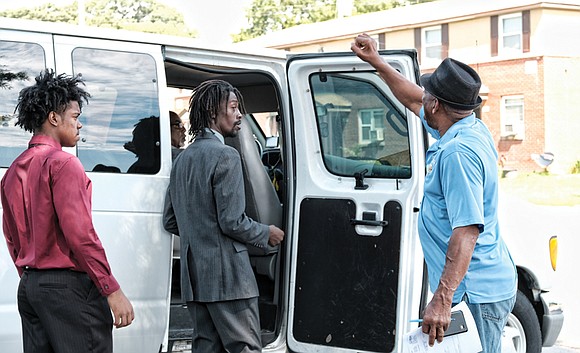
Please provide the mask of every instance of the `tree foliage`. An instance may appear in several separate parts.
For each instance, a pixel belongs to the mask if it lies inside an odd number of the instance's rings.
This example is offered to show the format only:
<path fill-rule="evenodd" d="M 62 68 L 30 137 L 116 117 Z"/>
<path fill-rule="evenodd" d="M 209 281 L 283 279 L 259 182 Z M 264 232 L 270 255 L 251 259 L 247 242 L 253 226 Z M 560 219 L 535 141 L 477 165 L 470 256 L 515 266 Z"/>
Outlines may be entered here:
<path fill-rule="evenodd" d="M 254 0 L 251 6 L 247 11 L 247 15 L 249 27 L 243 29 L 237 34 L 233 36 L 234 41 L 237 42 L 253 38 L 301 24 L 320 22 L 337 18 L 337 0 Z M 397 0 L 353 0 L 353 15 L 361 14 L 385 10 L 400 6 L 409 3 L 418 3 L 427 2 L 433 0 L 415 0 L 411 1 Z"/>
<path fill-rule="evenodd" d="M 84 8 L 84 23 L 89 26 L 103 27 L 182 36 L 195 37 L 196 32 L 188 28 L 185 24 L 183 15 L 176 10 L 160 3 L 156 0 L 86 0 Z M 32 8 L 22 8 L 0 12 L 0 17 L 6 17 L 39 20 L 43 21 L 79 24 L 79 13 L 78 2 L 74 1 L 71 5 L 59 7 L 50 3 Z"/>
<path fill-rule="evenodd" d="M 26 72 L 18 72 L 14 73 L 4 69 L 5 65 L 0 65 L 0 89 L 9 89 L 11 88 L 10 83 L 12 81 L 23 80 L 27 80 L 28 78 Z"/>

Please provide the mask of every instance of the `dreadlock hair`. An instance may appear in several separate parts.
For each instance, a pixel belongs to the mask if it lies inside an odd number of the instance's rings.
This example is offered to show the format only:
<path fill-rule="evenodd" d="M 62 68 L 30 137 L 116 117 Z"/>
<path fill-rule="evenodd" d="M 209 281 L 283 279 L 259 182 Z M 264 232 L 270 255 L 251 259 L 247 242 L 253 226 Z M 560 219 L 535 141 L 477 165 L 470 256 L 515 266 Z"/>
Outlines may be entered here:
<path fill-rule="evenodd" d="M 82 110 L 83 100 L 88 104 L 89 93 L 78 87 L 78 84 L 85 85 L 79 74 L 74 77 L 61 74 L 57 76 L 52 69 L 44 69 L 35 79 L 36 83 L 32 86 L 26 87 L 20 91 L 17 105 L 15 111 L 18 110 L 18 116 L 15 125 L 21 126 L 25 131 L 34 132 L 41 127 L 47 118 L 50 112 L 54 111 L 59 114 L 64 113 L 70 101 L 76 101 Z"/>
<path fill-rule="evenodd" d="M 192 138 L 204 133 L 205 128 L 211 127 L 212 118 L 216 117 L 223 108 L 224 110 L 231 91 L 235 94 L 238 100 L 239 108 L 241 113 L 245 115 L 245 109 L 243 103 L 243 98 L 239 90 L 226 81 L 220 80 L 209 80 L 202 83 L 194 89 L 189 102 L 190 117 L 190 127 L 188 133 Z"/>

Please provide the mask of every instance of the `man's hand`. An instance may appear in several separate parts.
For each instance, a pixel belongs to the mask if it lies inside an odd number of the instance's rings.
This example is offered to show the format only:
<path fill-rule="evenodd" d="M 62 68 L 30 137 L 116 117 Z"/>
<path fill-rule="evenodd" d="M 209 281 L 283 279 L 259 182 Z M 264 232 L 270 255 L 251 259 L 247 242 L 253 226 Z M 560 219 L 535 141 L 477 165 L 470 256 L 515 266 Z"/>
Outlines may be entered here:
<path fill-rule="evenodd" d="M 429 345 L 432 346 L 435 340 L 442 342 L 445 330 L 448 328 L 451 320 L 451 308 L 454 294 L 457 288 L 463 279 L 468 269 L 474 249 L 476 243 L 479 235 L 479 228 L 476 224 L 454 228 L 449 241 L 444 268 L 437 288 L 434 293 L 433 298 L 425 309 L 424 313 L 422 330 L 425 334 L 429 334 Z"/>
<path fill-rule="evenodd" d="M 116 328 L 120 328 L 125 327 L 131 324 L 134 319 L 134 313 L 132 305 L 129 301 L 124 294 L 121 289 L 120 289 L 107 296 L 107 300 L 110 308 L 113 313 L 114 319 L 114 324 Z"/>
<path fill-rule="evenodd" d="M 378 60 L 382 60 L 377 50 L 377 45 L 376 41 L 366 34 L 361 34 L 356 37 L 351 45 L 351 49 L 360 59 L 373 65 Z"/>
<path fill-rule="evenodd" d="M 268 240 L 269 245 L 274 246 L 278 245 L 284 238 L 285 233 L 279 228 L 273 225 L 270 225 L 269 228 L 269 242 Z"/>
<path fill-rule="evenodd" d="M 427 306 L 424 311 L 422 327 L 422 332 L 429 335 L 429 345 L 433 346 L 436 339 L 440 343 L 443 341 L 444 333 L 447 329 L 451 321 L 451 302 L 447 303 L 447 300 L 440 300 L 434 297 L 432 301 Z"/>

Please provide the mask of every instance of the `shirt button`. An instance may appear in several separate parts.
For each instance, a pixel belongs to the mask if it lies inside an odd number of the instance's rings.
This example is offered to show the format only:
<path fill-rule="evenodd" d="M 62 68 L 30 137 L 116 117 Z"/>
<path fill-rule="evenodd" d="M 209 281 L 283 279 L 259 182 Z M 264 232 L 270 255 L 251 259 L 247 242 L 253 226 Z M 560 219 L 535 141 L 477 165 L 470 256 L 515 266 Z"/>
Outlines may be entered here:
<path fill-rule="evenodd" d="M 108 287 L 110 286 L 106 285 L 103 287 L 108 290 L 110 288 Z"/>

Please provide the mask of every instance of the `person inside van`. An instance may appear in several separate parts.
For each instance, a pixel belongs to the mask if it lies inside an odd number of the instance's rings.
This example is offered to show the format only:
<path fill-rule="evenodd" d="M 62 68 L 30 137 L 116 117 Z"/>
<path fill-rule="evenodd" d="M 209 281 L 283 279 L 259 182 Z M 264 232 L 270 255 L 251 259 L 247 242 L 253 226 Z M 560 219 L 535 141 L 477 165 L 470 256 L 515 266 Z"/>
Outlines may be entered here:
<path fill-rule="evenodd" d="M 484 353 L 501 352 L 501 341 L 503 329 L 516 300 L 517 282 L 516 268 L 506 245 L 501 237 L 497 214 L 498 198 L 498 175 L 497 164 L 498 156 L 491 133 L 482 121 L 476 117 L 474 111 L 482 102 L 479 92 L 481 85 L 481 79 L 475 70 L 466 64 L 447 57 L 432 73 L 421 76 L 420 81 L 423 88 L 405 78 L 379 55 L 376 43 L 369 35 L 361 34 L 355 38 L 350 48 L 359 58 L 373 66 L 401 103 L 421 119 L 424 127 L 435 140 L 426 153 L 426 163 L 425 190 L 419 214 L 419 235 L 425 257 L 433 297 L 424 310 L 422 331 L 429 335 L 429 344 L 433 345 L 435 340 L 441 342 L 450 323 L 452 306 L 462 301 L 466 302 L 475 320 L 483 348 Z"/>
<path fill-rule="evenodd" d="M 24 352 L 54 352 L 69 353 L 86 352 L 113 353 L 112 328 L 113 324 L 118 328 L 130 325 L 134 319 L 133 307 L 122 291 L 110 268 L 105 252 L 93 225 L 91 209 L 92 185 L 79 159 L 61 148 L 76 146 L 82 126 L 79 120 L 83 103 L 88 101 L 90 94 L 77 86 L 84 82 L 77 76 L 57 75 L 51 70 L 46 70 L 37 77 L 34 85 L 23 89 L 20 93 L 17 105 L 18 116 L 16 124 L 33 135 L 26 150 L 14 161 L 1 180 L 1 199 L 3 210 L 3 229 L 9 252 L 20 276 L 18 291 L 18 309 L 21 317 Z"/>
<path fill-rule="evenodd" d="M 174 163 L 166 196 L 163 221 L 166 231 L 180 236 L 181 281 L 182 299 L 186 302 L 193 321 L 192 351 L 198 353 L 243 352 L 262 352 L 261 334 L 258 304 L 259 291 L 250 261 L 247 244 L 265 249 L 267 245 L 276 246 L 283 240 L 284 232 L 276 226 L 258 223 L 245 215 L 245 195 L 241 159 L 237 150 L 225 144 L 223 138 L 236 136 L 240 128 L 243 108 L 242 97 L 239 91 L 226 81 L 211 80 L 204 82 L 194 89 L 190 102 L 190 133 L 195 139 L 179 156 Z"/>
<path fill-rule="evenodd" d="M 170 118 L 172 154 L 172 160 L 174 160 L 181 151 L 184 146 L 186 137 L 186 130 L 182 121 L 178 114 L 173 111 L 169 111 Z"/>
<path fill-rule="evenodd" d="M 124 145 L 125 148 L 136 154 L 137 161 L 130 166 L 127 173 L 150 174 L 156 174 L 160 168 L 160 142 L 159 121 L 159 117 L 155 116 L 149 116 L 151 117 L 141 119 L 134 127 L 132 140 Z"/>

